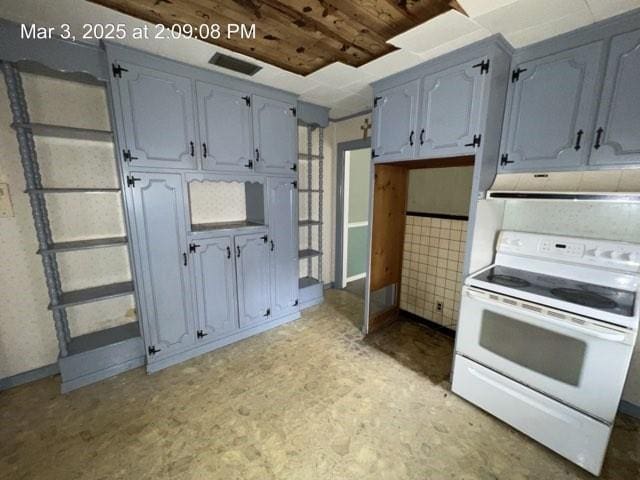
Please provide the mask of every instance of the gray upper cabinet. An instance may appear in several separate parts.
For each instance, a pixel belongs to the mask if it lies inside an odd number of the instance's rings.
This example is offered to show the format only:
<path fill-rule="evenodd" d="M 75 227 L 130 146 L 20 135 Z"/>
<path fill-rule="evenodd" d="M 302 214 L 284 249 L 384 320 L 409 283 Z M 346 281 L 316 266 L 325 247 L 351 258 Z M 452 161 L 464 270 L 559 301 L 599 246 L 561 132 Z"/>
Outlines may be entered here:
<path fill-rule="evenodd" d="M 236 296 L 235 265 L 233 251 L 234 246 L 231 236 L 218 237 L 194 240 L 190 245 L 194 278 L 197 308 L 198 327 L 196 336 L 199 342 L 216 339 L 234 332 L 239 328 L 237 315 Z"/>
<path fill-rule="evenodd" d="M 251 95 L 245 92 L 239 92 L 198 81 L 196 85 L 200 139 L 199 149 L 202 160 L 203 170 L 233 171 L 245 171 L 251 167 L 254 155 L 252 130 Z"/>
<path fill-rule="evenodd" d="M 613 38 L 611 43 L 606 73 L 592 147 L 590 163 L 595 164 L 611 164 L 640 163 L 640 30 L 619 35 Z"/>
<path fill-rule="evenodd" d="M 240 234 L 235 237 L 235 249 L 237 281 L 239 322 L 242 328 L 261 323 L 270 320 L 271 315 L 270 304 L 269 273 L 269 245 L 265 233 Z"/>
<path fill-rule="evenodd" d="M 551 169 L 574 169 L 586 164 L 589 156 L 593 122 L 595 115 L 595 99 L 599 84 L 599 69 L 603 48 L 603 42 L 596 42 L 541 58 L 514 64 L 507 102 L 500 165 L 503 170 L 537 171 Z"/>
<path fill-rule="evenodd" d="M 272 316 L 278 316 L 297 311 L 298 297 L 298 238 L 297 191 L 294 186 L 291 178 L 270 177 L 268 181 L 269 241 L 269 247 L 271 251 L 271 259 L 270 278 Z"/>
<path fill-rule="evenodd" d="M 418 97 L 420 81 L 416 80 L 405 84 L 378 92 L 374 98 L 373 119 L 374 126 L 372 144 L 372 156 L 379 162 L 410 159 L 414 156 L 417 139 Z"/>
<path fill-rule="evenodd" d="M 196 167 L 196 139 L 192 81 L 188 78 L 128 63 L 119 63 L 122 68 L 121 77 L 114 79 L 120 94 L 121 104 L 118 109 L 122 118 L 124 139 L 122 147 L 125 153 L 122 160 L 129 161 L 132 168 L 153 167 L 190 169 Z"/>
<path fill-rule="evenodd" d="M 254 95 L 252 99 L 255 167 L 256 171 L 269 174 L 293 174 L 297 168 L 297 125 L 295 105 Z"/>
<path fill-rule="evenodd" d="M 418 125 L 420 131 L 417 137 L 419 158 L 472 154 L 481 141 L 480 127 L 483 100 L 489 62 L 485 59 L 480 59 L 425 76 L 422 81 L 421 107 Z"/>
<path fill-rule="evenodd" d="M 137 272 L 139 295 L 142 308 L 145 342 L 148 347 L 149 362 L 167 356 L 193 344 L 195 339 L 190 281 L 188 271 L 187 245 L 181 175 L 168 173 L 156 173 L 132 172 L 131 175 L 136 178 L 135 185 L 129 189 L 133 203 L 136 244 L 132 245 L 138 267 Z"/>

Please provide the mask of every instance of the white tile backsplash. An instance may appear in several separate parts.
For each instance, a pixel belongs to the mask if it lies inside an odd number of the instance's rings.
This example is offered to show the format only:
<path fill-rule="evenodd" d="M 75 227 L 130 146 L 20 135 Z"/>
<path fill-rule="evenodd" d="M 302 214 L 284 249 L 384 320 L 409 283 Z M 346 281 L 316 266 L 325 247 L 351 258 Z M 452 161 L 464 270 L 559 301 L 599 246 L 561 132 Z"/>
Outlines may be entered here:
<path fill-rule="evenodd" d="M 407 215 L 406 220 L 400 301 L 400 308 L 449 328 L 455 329 L 460 305 L 460 296 L 462 284 L 462 273 L 466 243 L 467 220 L 453 220 Z M 443 306 L 438 310 L 438 302 Z"/>

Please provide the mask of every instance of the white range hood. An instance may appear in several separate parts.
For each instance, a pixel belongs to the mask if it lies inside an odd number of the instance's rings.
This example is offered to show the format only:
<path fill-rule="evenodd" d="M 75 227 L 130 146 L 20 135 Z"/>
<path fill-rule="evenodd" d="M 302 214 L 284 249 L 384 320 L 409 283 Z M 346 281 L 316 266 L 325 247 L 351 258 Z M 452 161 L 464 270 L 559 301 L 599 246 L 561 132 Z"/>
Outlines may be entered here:
<path fill-rule="evenodd" d="M 498 174 L 493 184 L 487 193 L 487 198 L 502 199 L 512 198 L 538 200 L 561 199 L 574 200 L 640 202 L 640 169 L 618 169 L 616 170 L 553 172 L 525 173 L 512 173 Z"/>

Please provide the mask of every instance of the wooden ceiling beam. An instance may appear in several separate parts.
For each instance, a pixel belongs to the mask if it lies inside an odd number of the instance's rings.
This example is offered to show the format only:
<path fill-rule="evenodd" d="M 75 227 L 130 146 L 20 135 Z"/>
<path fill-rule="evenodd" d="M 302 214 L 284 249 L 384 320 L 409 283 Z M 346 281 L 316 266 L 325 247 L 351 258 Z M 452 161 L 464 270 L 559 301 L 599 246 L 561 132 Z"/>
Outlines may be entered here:
<path fill-rule="evenodd" d="M 205 0 L 87 0 L 149 22 L 162 24 L 168 27 L 175 24 L 191 25 L 197 29 L 203 23 L 220 25 L 223 35 L 216 39 L 206 37 L 202 40 L 298 74 L 306 75 L 337 61 L 357 67 L 394 50 L 393 46 L 387 43 L 390 38 L 442 13 L 452 9 L 462 10 L 456 0 Z M 227 38 L 226 24 L 255 25 L 256 38 Z"/>

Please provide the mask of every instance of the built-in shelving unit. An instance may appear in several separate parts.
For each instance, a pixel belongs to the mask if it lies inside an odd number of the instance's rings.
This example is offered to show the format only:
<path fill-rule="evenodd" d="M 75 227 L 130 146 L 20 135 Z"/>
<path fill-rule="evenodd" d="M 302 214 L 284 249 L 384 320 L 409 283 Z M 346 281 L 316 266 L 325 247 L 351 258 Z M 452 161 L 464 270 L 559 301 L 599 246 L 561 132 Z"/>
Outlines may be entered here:
<path fill-rule="evenodd" d="M 110 142 L 113 140 L 113 133 L 110 131 L 72 127 L 67 126 L 36 123 L 13 123 L 11 128 L 28 130 L 35 136 L 52 137 L 70 139 L 76 139 L 97 141 Z"/>
<path fill-rule="evenodd" d="M 2 66 L 14 121 L 12 125 L 17 137 L 26 186 L 25 192 L 29 195 L 37 238 L 50 300 L 49 308 L 52 312 L 59 349 L 59 366 L 62 379 L 61 390 L 65 392 L 144 364 L 144 348 L 137 321 L 130 323 L 74 337 L 68 324 L 67 307 L 90 303 L 131 294 L 134 290 L 134 281 L 125 281 L 64 292 L 58 265 L 57 254 L 97 248 L 128 246 L 127 236 L 112 236 L 104 238 L 91 238 L 68 241 L 54 241 L 48 215 L 47 202 L 48 194 L 121 194 L 121 187 L 59 187 L 43 185 L 37 155 L 35 137 L 50 137 L 73 140 L 112 142 L 114 137 L 111 131 L 30 122 L 26 99 L 21 77 L 16 65 L 4 62 Z"/>
<path fill-rule="evenodd" d="M 218 222 L 210 223 L 194 224 L 190 227 L 192 232 L 199 232 L 217 230 L 228 230 L 245 228 L 256 227 L 264 227 L 265 225 L 261 223 L 248 221 L 240 221 L 238 222 Z"/>
<path fill-rule="evenodd" d="M 38 250 L 38 254 L 64 252 L 116 246 L 125 245 L 128 243 L 127 237 L 121 236 L 123 237 L 112 237 L 83 240 L 53 243 L 43 249 Z"/>
<path fill-rule="evenodd" d="M 298 182 L 299 186 L 300 203 L 307 208 L 300 211 L 303 218 L 299 220 L 299 227 L 305 234 L 301 241 L 298 256 L 301 263 L 302 276 L 299 280 L 299 289 L 300 303 L 302 307 L 314 305 L 321 302 L 323 297 L 322 266 L 322 254 L 323 182 L 323 128 L 315 125 L 304 125 L 305 128 L 299 130 L 301 135 L 304 130 L 307 140 L 306 151 L 299 152 L 299 161 L 301 165 Z"/>
<path fill-rule="evenodd" d="M 121 282 L 100 286 L 93 287 L 60 293 L 59 302 L 57 305 L 50 305 L 48 309 L 58 309 L 80 304 L 112 298 L 132 293 L 134 290 L 133 282 Z"/>
<path fill-rule="evenodd" d="M 26 190 L 26 193 L 47 194 L 54 194 L 77 193 L 115 193 L 120 192 L 120 188 L 104 187 L 74 188 L 58 187 L 49 187 L 45 188 L 38 188 L 30 189 Z"/>
<path fill-rule="evenodd" d="M 318 250 L 310 249 L 304 249 L 299 251 L 299 258 L 302 259 L 307 259 L 316 257 L 322 255 L 322 252 Z"/>

